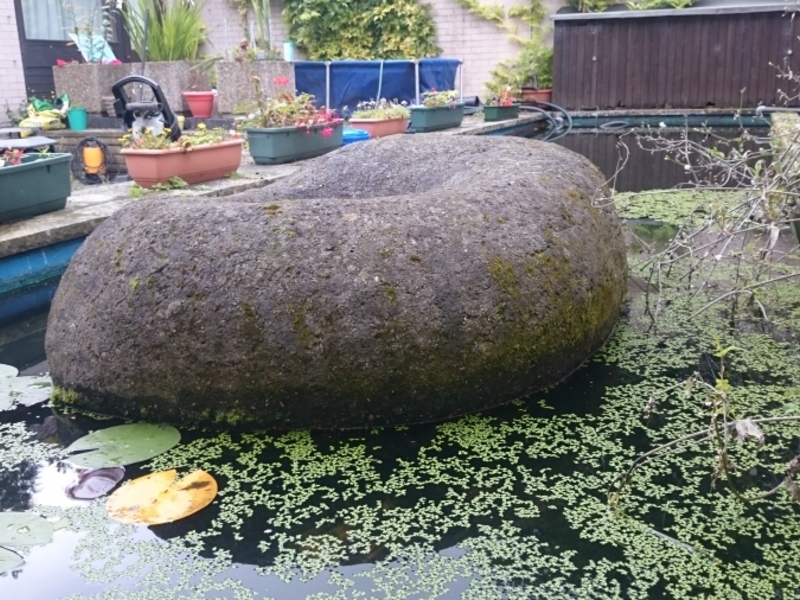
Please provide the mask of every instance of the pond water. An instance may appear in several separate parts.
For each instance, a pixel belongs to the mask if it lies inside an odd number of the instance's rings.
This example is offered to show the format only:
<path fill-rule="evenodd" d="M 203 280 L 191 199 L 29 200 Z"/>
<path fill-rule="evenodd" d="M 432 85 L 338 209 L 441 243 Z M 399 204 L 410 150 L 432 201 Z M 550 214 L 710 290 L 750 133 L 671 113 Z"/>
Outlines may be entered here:
<path fill-rule="evenodd" d="M 794 412 L 800 373 L 795 333 L 800 325 L 800 295 L 792 281 L 777 284 L 763 300 L 777 307 L 769 325 L 732 327 L 722 312 L 709 311 L 700 319 L 685 319 L 700 300 L 669 299 L 671 309 L 654 330 L 636 288 L 608 345 L 565 382 L 504 407 L 444 423 L 350 432 L 224 433 L 182 430 L 182 443 L 163 455 L 127 468 L 126 479 L 172 467 L 183 473 L 200 467 L 216 477 L 221 492 L 211 507 L 173 524 L 148 527 L 118 524 L 106 516 L 103 501 L 69 501 L 63 489 L 78 476 L 59 450 L 88 431 L 119 423 L 76 415 L 60 415 L 43 405 L 0 412 L 0 511 L 33 511 L 61 524 L 50 544 L 18 549 L 26 564 L 0 576 L 0 598 L 41 599 L 340 599 L 725 598 L 787 599 L 800 597 L 800 510 L 784 492 L 752 506 L 737 503 L 721 481 L 712 487 L 714 452 L 705 442 L 642 466 L 625 489 L 615 512 L 608 505 L 607 489 L 640 452 L 709 426 L 701 390 L 669 389 L 693 372 L 715 375 L 714 337 L 739 348 L 728 361 L 734 403 L 745 415 L 778 416 Z M 765 427 L 766 444 L 737 446 L 738 485 L 759 491 L 780 482 L 787 461 L 800 450 L 800 427 L 790 422 Z M 43 345 L 46 314 L 32 314 L 0 332 L 0 360 L 32 375 L 45 369 Z M 619 203 L 641 240 L 658 243 L 672 223 L 694 209 L 696 199 L 667 200 L 649 195 Z M 638 245 L 630 254 L 633 282 L 646 255 Z M 659 398 L 655 410 L 645 410 L 650 398 Z"/>

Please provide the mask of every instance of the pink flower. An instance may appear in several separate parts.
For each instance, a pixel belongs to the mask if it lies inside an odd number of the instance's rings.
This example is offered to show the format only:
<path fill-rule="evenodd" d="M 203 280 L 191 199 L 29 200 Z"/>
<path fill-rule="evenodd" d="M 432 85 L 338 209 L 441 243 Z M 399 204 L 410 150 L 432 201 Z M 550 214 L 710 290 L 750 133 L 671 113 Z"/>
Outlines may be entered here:
<path fill-rule="evenodd" d="M 322 132 L 323 137 L 328 137 L 332 135 L 333 131 L 333 129 L 329 127 L 325 127 L 322 131 L 321 134 Z"/>

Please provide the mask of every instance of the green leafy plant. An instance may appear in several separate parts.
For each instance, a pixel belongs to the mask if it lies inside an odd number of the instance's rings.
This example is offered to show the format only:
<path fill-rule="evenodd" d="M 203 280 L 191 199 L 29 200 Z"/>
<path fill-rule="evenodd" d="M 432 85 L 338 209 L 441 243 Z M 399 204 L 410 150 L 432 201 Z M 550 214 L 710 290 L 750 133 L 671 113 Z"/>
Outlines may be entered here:
<path fill-rule="evenodd" d="M 241 63 L 259 60 L 282 60 L 282 55 L 277 49 L 269 48 L 264 48 L 260 46 L 253 46 L 246 40 L 242 40 L 238 46 L 233 50 L 231 58 L 236 62 Z"/>
<path fill-rule="evenodd" d="M 275 84 L 282 87 L 274 98 L 267 98 L 261 85 L 260 78 L 253 76 L 252 80 L 254 85 L 255 99 L 248 108 L 250 112 L 247 116 L 237 121 L 237 125 L 240 129 L 251 128 L 311 127 L 318 124 L 337 123 L 341 121 L 334 110 L 329 110 L 325 107 L 317 108 L 314 103 L 314 96 L 306 93 L 298 95 L 290 88 L 290 78 L 276 77 L 273 80 Z M 323 135 L 327 136 L 332 132 L 328 129 L 324 129 Z"/>
<path fill-rule="evenodd" d="M 422 106 L 432 108 L 446 106 L 454 104 L 456 102 L 457 92 L 453 90 L 438 91 L 434 88 L 429 89 L 431 90 L 422 93 Z"/>
<path fill-rule="evenodd" d="M 612 2 L 608 0 L 569 0 L 569 5 L 581 12 L 601 12 L 607 9 Z"/>
<path fill-rule="evenodd" d="M 152 186 L 151 190 L 156 191 L 170 191 L 174 190 L 185 189 L 189 187 L 189 184 L 179 176 L 173 176 L 165 183 L 157 183 Z"/>
<path fill-rule="evenodd" d="M 518 90 L 509 85 L 502 86 L 491 82 L 487 87 L 490 93 L 486 100 L 486 105 L 495 106 L 510 106 L 514 104 L 518 95 Z"/>
<path fill-rule="evenodd" d="M 202 17 L 203 3 L 199 0 L 176 0 L 165 4 L 158 0 L 139 0 L 135 3 L 125 2 L 122 9 L 125 26 L 131 39 L 132 46 L 141 57 L 145 54 L 145 24 L 147 20 L 147 60 L 158 61 L 196 60 L 199 55 L 200 46 L 207 39 L 207 30 Z"/>
<path fill-rule="evenodd" d="M 695 4 L 697 0 L 633 0 L 628 3 L 628 8 L 635 10 L 644 10 L 665 8 L 680 9 L 689 7 Z"/>
<path fill-rule="evenodd" d="M 288 35 L 311 60 L 354 59 L 382 59 L 419 58 L 439 55 L 440 49 L 435 45 L 436 33 L 435 24 L 430 14 L 431 6 L 414 0 L 356 0 L 345 3 L 322 0 L 286 0 L 283 16 L 289 25 Z"/>
<path fill-rule="evenodd" d="M 137 136 L 130 133 L 126 134 L 119 139 L 123 148 L 146 149 L 151 150 L 183 147 L 189 151 L 193 147 L 217 143 L 238 137 L 237 133 L 221 128 L 208 129 L 204 123 L 199 123 L 196 133 L 183 133 L 177 141 L 171 140 L 170 135 L 171 131 L 168 127 L 155 134 L 152 128 L 145 129 Z"/>
<path fill-rule="evenodd" d="M 553 87 L 553 48 L 545 43 L 541 34 L 536 34 L 526 41 L 522 50 L 518 57 L 512 60 L 499 63 L 492 73 L 492 80 L 488 85 L 496 87 L 509 87 L 514 90 L 526 87 L 532 87 L 538 89 L 548 89 Z"/>
<path fill-rule="evenodd" d="M 375 119 L 379 120 L 402 119 L 407 119 L 410 115 L 410 111 L 407 107 L 405 102 L 389 101 L 385 99 L 373 100 L 358 103 L 356 110 L 351 114 L 351 119 Z"/>
<path fill-rule="evenodd" d="M 28 100 L 23 98 L 16 107 L 11 107 L 6 101 L 5 108 L 5 114 L 9 124 L 16 126 L 24 119 L 28 117 Z"/>
<path fill-rule="evenodd" d="M 264 60 L 281 59 L 281 54 L 272 45 L 271 11 L 270 0 L 229 0 L 229 3 L 237 9 L 245 36 L 250 34 L 250 16 L 251 14 L 255 31 L 255 45 L 252 49 L 254 57 L 259 52 L 265 52 Z M 244 44 L 250 44 L 245 39 Z"/>

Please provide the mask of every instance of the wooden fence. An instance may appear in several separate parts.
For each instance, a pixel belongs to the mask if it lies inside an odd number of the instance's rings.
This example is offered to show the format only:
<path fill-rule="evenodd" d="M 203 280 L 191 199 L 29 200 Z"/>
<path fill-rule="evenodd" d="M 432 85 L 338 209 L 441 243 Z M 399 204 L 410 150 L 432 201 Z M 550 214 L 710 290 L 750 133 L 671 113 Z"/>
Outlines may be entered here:
<path fill-rule="evenodd" d="M 710 106 L 732 108 L 785 104 L 778 90 L 792 91 L 795 87 L 779 77 L 775 65 L 789 64 L 796 72 L 800 66 L 800 19 L 785 10 L 786 3 L 740 7 L 693 8 L 678 10 L 627 11 L 604 13 L 555 15 L 553 102 L 571 110 L 702 108 Z"/>

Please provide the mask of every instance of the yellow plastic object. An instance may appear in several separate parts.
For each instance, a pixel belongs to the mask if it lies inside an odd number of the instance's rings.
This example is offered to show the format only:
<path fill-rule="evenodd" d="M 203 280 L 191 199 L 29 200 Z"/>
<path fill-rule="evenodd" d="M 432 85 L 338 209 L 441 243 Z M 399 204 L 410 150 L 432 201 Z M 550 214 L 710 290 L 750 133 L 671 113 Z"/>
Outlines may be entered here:
<path fill-rule="evenodd" d="M 102 149 L 98 147 L 85 147 L 82 151 L 85 173 L 92 174 L 105 173 L 104 157 Z"/>
<path fill-rule="evenodd" d="M 121 523 L 153 525 L 169 523 L 193 514 L 210 504 L 217 495 L 218 487 L 213 477 L 205 471 L 198 470 L 178 479 L 176 469 L 151 474 L 130 481 L 121 487 L 108 498 L 106 505 L 107 514 Z"/>
<path fill-rule="evenodd" d="M 40 115 L 33 117 L 29 117 L 23 120 L 19 123 L 19 127 L 24 128 L 33 128 L 45 130 L 65 129 L 65 124 L 61 121 L 60 117 L 51 117 Z"/>

